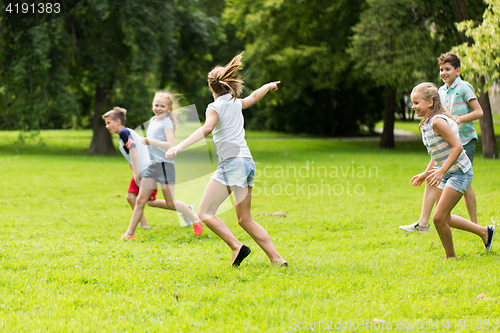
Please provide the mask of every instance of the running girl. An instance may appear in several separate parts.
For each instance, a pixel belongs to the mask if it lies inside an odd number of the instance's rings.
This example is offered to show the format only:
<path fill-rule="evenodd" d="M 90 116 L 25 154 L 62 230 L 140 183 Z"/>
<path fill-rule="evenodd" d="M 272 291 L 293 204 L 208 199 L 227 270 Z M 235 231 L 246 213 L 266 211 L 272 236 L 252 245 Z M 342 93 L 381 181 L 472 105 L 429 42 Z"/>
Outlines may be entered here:
<path fill-rule="evenodd" d="M 421 83 L 414 88 L 411 95 L 414 110 L 421 118 L 420 126 L 423 141 L 431 158 L 430 162 L 424 172 L 411 178 L 413 186 L 419 186 L 426 180 L 429 186 L 437 186 L 436 208 L 433 218 L 434 224 L 445 250 L 446 258 L 456 258 L 450 227 L 471 232 L 481 237 L 486 250 L 491 250 L 495 226 L 482 227 L 463 218 L 455 215 L 451 215 L 452 210 L 470 186 L 473 176 L 472 165 L 461 144 L 459 137 L 458 126 L 449 113 L 442 105 L 436 86 L 432 83 Z"/>
<path fill-rule="evenodd" d="M 155 94 L 152 105 L 152 109 L 155 115 L 150 120 L 147 130 L 147 137 L 142 140 L 144 144 L 148 145 L 151 163 L 146 169 L 140 181 L 140 190 L 129 226 L 122 239 L 131 239 L 135 238 L 135 230 L 143 214 L 144 208 L 154 190 L 157 188 L 157 181 L 161 186 L 168 210 L 175 210 L 188 217 L 193 224 L 193 231 L 196 236 L 200 236 L 202 232 L 202 223 L 189 207 L 185 203 L 175 200 L 175 166 L 173 162 L 165 159 L 165 152 L 174 145 L 177 121 L 174 114 L 173 107 L 174 101 L 173 94 L 165 91 L 160 91 Z"/>
<path fill-rule="evenodd" d="M 286 262 L 278 253 L 267 231 L 252 219 L 251 212 L 251 201 L 253 182 L 255 174 L 255 164 L 245 139 L 244 122 L 242 110 L 247 108 L 256 103 L 269 91 L 274 91 L 278 89 L 279 81 L 266 84 L 244 99 L 237 99 L 242 92 L 243 81 L 238 73 L 240 69 L 242 54 L 238 54 L 225 67 L 217 66 L 208 74 L 208 85 L 213 94 L 214 102 L 208 105 L 206 112 L 206 123 L 185 140 L 176 146 L 168 150 L 165 156 L 168 160 L 172 160 L 184 149 L 212 133 L 217 150 L 219 161 L 218 167 L 208 184 L 203 195 L 198 212 L 200 219 L 231 248 L 232 252 L 231 264 L 238 267 L 251 251 L 249 247 L 241 243 L 232 233 L 226 224 L 215 215 L 218 208 L 232 192 L 239 225 L 252 237 L 268 256 L 272 264 L 288 266 Z"/>

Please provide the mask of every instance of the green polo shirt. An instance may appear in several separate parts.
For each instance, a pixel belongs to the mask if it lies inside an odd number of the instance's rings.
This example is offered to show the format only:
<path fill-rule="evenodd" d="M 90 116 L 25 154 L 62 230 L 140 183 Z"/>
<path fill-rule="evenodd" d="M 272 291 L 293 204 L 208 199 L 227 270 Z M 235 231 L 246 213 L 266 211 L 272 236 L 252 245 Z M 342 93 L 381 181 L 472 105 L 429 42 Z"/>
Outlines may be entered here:
<path fill-rule="evenodd" d="M 473 99 L 478 99 L 475 95 L 473 87 L 468 82 L 464 81 L 459 77 L 457 77 L 453 84 L 448 88 L 445 84 L 439 88 L 438 92 L 441 100 L 441 103 L 449 109 L 452 115 L 459 116 L 465 115 L 473 111 L 468 102 Z M 473 121 L 458 124 L 460 138 L 462 145 L 466 145 L 470 140 L 478 138 Z"/>

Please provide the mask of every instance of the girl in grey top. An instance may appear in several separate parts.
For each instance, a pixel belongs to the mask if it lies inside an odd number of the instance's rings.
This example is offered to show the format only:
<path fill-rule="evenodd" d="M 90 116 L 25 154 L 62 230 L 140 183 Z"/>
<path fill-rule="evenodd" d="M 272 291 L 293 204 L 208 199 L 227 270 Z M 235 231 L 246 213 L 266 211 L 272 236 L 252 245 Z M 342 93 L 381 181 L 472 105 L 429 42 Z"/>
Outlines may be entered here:
<path fill-rule="evenodd" d="M 171 93 L 162 91 L 156 93 L 152 105 L 152 109 L 155 115 L 151 119 L 147 131 L 147 137 L 143 139 L 143 144 L 148 145 L 149 152 L 152 162 L 145 171 L 140 182 L 140 190 L 129 226 L 122 239 L 130 239 L 135 238 L 135 230 L 143 213 L 144 207 L 153 191 L 157 186 L 157 182 L 160 183 L 168 209 L 178 211 L 189 219 L 193 226 L 193 231 L 196 236 L 200 236 L 202 232 L 202 223 L 189 207 L 184 203 L 175 199 L 175 167 L 173 161 L 168 161 L 165 157 L 165 152 L 174 145 L 176 124 L 177 122 L 173 110 L 174 99 Z"/>

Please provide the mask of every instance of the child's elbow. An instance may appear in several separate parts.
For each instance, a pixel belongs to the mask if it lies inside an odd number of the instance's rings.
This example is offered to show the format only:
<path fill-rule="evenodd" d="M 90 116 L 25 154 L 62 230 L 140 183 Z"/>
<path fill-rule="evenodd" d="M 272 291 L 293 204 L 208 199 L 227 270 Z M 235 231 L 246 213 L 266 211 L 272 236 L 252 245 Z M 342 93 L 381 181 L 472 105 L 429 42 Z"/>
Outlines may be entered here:
<path fill-rule="evenodd" d="M 211 132 L 212 134 L 212 132 L 215 127 L 215 125 L 210 124 L 206 124 L 202 126 L 202 129 L 204 137 L 207 137 Z"/>

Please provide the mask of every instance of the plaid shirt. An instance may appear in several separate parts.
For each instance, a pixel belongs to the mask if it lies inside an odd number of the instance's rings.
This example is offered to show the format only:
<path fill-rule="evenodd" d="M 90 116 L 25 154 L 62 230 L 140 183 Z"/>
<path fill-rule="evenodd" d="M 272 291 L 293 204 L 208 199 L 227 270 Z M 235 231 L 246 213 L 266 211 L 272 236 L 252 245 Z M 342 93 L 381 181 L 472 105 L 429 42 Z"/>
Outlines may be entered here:
<path fill-rule="evenodd" d="M 473 99 L 478 99 L 475 95 L 473 87 L 468 82 L 464 81 L 459 77 L 457 77 L 453 84 L 448 89 L 445 83 L 438 91 L 442 104 L 450 110 L 452 115 L 458 116 L 465 115 L 473 111 L 468 102 Z M 473 120 L 465 123 L 461 123 L 458 125 L 461 142 L 463 146 L 473 139 L 478 139 Z"/>

